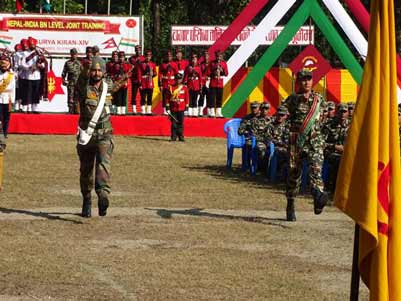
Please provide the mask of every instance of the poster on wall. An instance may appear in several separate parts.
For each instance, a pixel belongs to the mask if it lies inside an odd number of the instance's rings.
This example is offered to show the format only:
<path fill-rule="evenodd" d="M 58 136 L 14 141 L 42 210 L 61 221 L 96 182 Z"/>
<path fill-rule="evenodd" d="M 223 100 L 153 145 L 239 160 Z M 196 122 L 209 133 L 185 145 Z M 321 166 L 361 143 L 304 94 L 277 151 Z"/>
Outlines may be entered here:
<path fill-rule="evenodd" d="M 38 46 L 45 49 L 55 56 L 66 56 L 71 48 L 76 48 L 79 54 L 84 54 L 87 46 L 97 45 L 102 55 L 107 55 L 116 49 L 124 51 L 129 54 L 133 54 L 135 45 L 142 45 L 143 41 L 143 18 L 138 16 L 132 16 L 126 17 L 67 15 L 19 14 L 0 14 L 0 48 L 5 48 L 14 49 L 15 44 L 19 43 L 21 39 L 26 38 L 30 36 L 38 40 Z"/>

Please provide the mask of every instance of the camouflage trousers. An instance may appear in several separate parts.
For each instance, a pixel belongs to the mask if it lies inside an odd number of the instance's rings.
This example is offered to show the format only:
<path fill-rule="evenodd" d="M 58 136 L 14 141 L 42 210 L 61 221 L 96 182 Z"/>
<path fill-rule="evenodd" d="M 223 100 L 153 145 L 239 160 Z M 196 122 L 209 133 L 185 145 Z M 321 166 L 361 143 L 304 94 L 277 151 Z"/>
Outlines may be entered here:
<path fill-rule="evenodd" d="M 309 168 L 309 175 L 311 190 L 317 190 L 323 193 L 323 183 L 321 175 L 321 171 L 324 157 L 322 152 L 318 149 L 309 148 L 308 150 L 303 149 L 302 151 L 294 152 L 290 153 L 289 166 L 289 171 L 287 180 L 286 195 L 287 198 L 294 198 L 298 195 L 300 186 L 304 161 L 305 159 L 307 163 Z"/>
<path fill-rule="evenodd" d="M 90 199 L 93 187 L 95 184 L 95 192 L 99 197 L 104 194 L 108 195 L 111 191 L 111 162 L 114 145 L 110 136 L 106 137 L 108 138 L 96 139 L 96 137 L 92 137 L 91 141 L 86 145 L 77 144 L 77 150 L 80 161 L 80 187 L 82 195 L 84 199 Z"/>
<path fill-rule="evenodd" d="M 67 95 L 68 103 L 68 110 L 70 114 L 78 114 L 79 112 L 79 106 L 76 95 L 76 86 L 74 82 L 69 82 L 67 86 Z"/>

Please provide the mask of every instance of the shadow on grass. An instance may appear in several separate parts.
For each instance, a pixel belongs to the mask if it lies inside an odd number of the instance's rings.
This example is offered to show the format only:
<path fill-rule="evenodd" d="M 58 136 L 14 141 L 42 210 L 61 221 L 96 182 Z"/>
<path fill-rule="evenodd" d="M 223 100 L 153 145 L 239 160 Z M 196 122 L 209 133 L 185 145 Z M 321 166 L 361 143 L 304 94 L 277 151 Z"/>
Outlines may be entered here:
<path fill-rule="evenodd" d="M 202 166 L 196 165 L 186 165 L 182 168 L 203 172 L 204 172 L 218 179 L 223 180 L 227 180 L 236 183 L 240 183 L 246 182 L 252 185 L 257 188 L 265 189 L 268 188 L 272 190 L 272 193 L 283 194 L 284 189 L 285 185 L 281 183 L 275 184 L 269 182 L 266 175 L 262 173 L 255 174 L 255 176 L 251 175 L 249 171 L 242 171 L 241 168 L 237 168 L 227 169 L 225 165 L 206 165 Z"/>
<path fill-rule="evenodd" d="M 145 136 L 130 136 L 126 138 L 128 138 L 134 140 L 144 140 L 159 141 L 170 142 L 170 137 L 168 136 L 153 137 Z"/>
<path fill-rule="evenodd" d="M 67 214 L 71 215 L 71 213 L 67 213 L 49 212 L 37 212 L 19 209 L 12 209 L 8 208 L 0 207 L 0 212 L 6 214 L 22 214 L 36 217 L 40 217 L 45 218 L 51 220 L 56 220 L 78 224 L 84 224 L 80 221 L 78 221 L 71 219 L 69 219 L 58 216 L 59 215 L 63 214 Z M 72 213 L 72 215 L 75 215 L 79 216 L 81 215 Z"/>
<path fill-rule="evenodd" d="M 200 208 L 186 209 L 178 210 L 174 210 L 159 208 L 144 208 L 147 210 L 156 211 L 159 216 L 163 218 L 171 218 L 174 214 L 179 215 L 194 216 L 211 218 L 215 218 L 231 220 L 236 220 L 254 223 L 264 224 L 274 226 L 285 228 L 291 228 L 278 222 L 287 221 L 283 218 L 270 218 L 254 216 L 241 216 L 226 214 L 219 214 L 202 211 L 205 209 Z"/>

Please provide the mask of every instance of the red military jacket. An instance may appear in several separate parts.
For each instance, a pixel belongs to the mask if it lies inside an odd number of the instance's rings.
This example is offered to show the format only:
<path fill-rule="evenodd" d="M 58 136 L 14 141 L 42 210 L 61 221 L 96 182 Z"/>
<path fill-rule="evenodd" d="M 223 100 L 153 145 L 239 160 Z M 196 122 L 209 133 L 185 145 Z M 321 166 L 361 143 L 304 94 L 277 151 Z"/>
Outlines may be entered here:
<path fill-rule="evenodd" d="M 122 63 L 116 62 L 111 65 L 109 73 L 113 82 L 116 81 L 122 80 L 125 76 L 127 80 L 128 79 L 130 75 L 130 70 L 131 72 L 132 65 L 126 62 Z M 126 81 L 122 86 L 121 84 L 121 88 L 126 88 L 128 87 L 128 83 Z"/>
<path fill-rule="evenodd" d="M 137 83 L 137 84 L 140 83 L 140 80 L 138 72 L 138 64 L 141 62 L 145 61 L 145 57 L 141 55 L 140 56 L 134 55 L 128 59 L 128 61 L 133 67 L 132 66 L 131 76 L 132 82 Z"/>
<path fill-rule="evenodd" d="M 154 88 L 153 79 L 156 75 L 156 66 L 154 62 L 150 61 L 149 62 L 143 61 L 138 64 L 138 76 L 140 80 L 140 84 L 142 89 L 152 89 Z"/>
<path fill-rule="evenodd" d="M 207 72 L 208 74 L 208 64 L 203 61 L 200 65 L 201 71 L 201 84 L 202 86 L 206 86 L 208 78 Z"/>
<path fill-rule="evenodd" d="M 208 68 L 208 75 L 210 78 L 210 88 L 222 88 L 224 87 L 223 78 L 221 77 L 229 75 L 228 74 L 228 70 L 226 62 L 222 61 L 218 61 L 214 60 L 214 61 L 210 62 Z M 218 70 L 220 70 L 220 76 L 218 71 Z"/>
<path fill-rule="evenodd" d="M 163 63 L 159 66 L 158 80 L 159 78 L 159 87 L 161 87 L 164 89 L 169 89 L 175 82 L 175 74 L 179 73 L 178 72 L 178 69 L 176 63 L 172 61 L 173 62 L 169 62 Z"/>
<path fill-rule="evenodd" d="M 184 75 L 184 83 L 186 83 L 189 89 L 189 90 L 198 91 L 201 89 L 201 85 L 202 75 L 201 69 L 199 65 L 195 66 L 190 65 L 186 67 Z"/>
<path fill-rule="evenodd" d="M 183 59 L 181 60 L 176 60 L 174 61 L 177 66 L 178 72 L 183 73 L 184 73 L 185 69 L 189 64 L 189 62 L 187 60 Z"/>
<path fill-rule="evenodd" d="M 170 92 L 168 101 L 166 107 L 166 109 L 170 109 L 171 111 L 176 112 L 185 111 L 189 104 L 189 97 L 188 88 L 184 85 L 182 84 L 179 86 L 173 85 L 175 86 L 170 87 Z"/>

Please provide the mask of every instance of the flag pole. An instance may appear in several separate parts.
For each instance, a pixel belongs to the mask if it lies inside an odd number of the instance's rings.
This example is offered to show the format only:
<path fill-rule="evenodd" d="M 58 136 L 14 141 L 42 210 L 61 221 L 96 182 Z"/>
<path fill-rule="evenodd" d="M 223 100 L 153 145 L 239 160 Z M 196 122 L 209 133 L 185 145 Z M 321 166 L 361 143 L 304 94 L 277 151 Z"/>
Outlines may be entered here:
<path fill-rule="evenodd" d="M 110 15 L 110 10 L 111 0 L 108 0 L 108 4 L 107 15 Z"/>
<path fill-rule="evenodd" d="M 87 15 L 87 7 L 88 3 L 87 0 L 85 0 L 85 15 Z"/>
<path fill-rule="evenodd" d="M 63 14 L 67 13 L 66 12 L 66 0 L 64 0 L 63 3 Z"/>
<path fill-rule="evenodd" d="M 357 223 L 355 224 L 354 239 L 353 256 L 352 269 L 351 284 L 350 301 L 358 301 L 359 297 L 359 287 L 360 277 L 358 265 L 359 253 L 359 226 Z"/>

